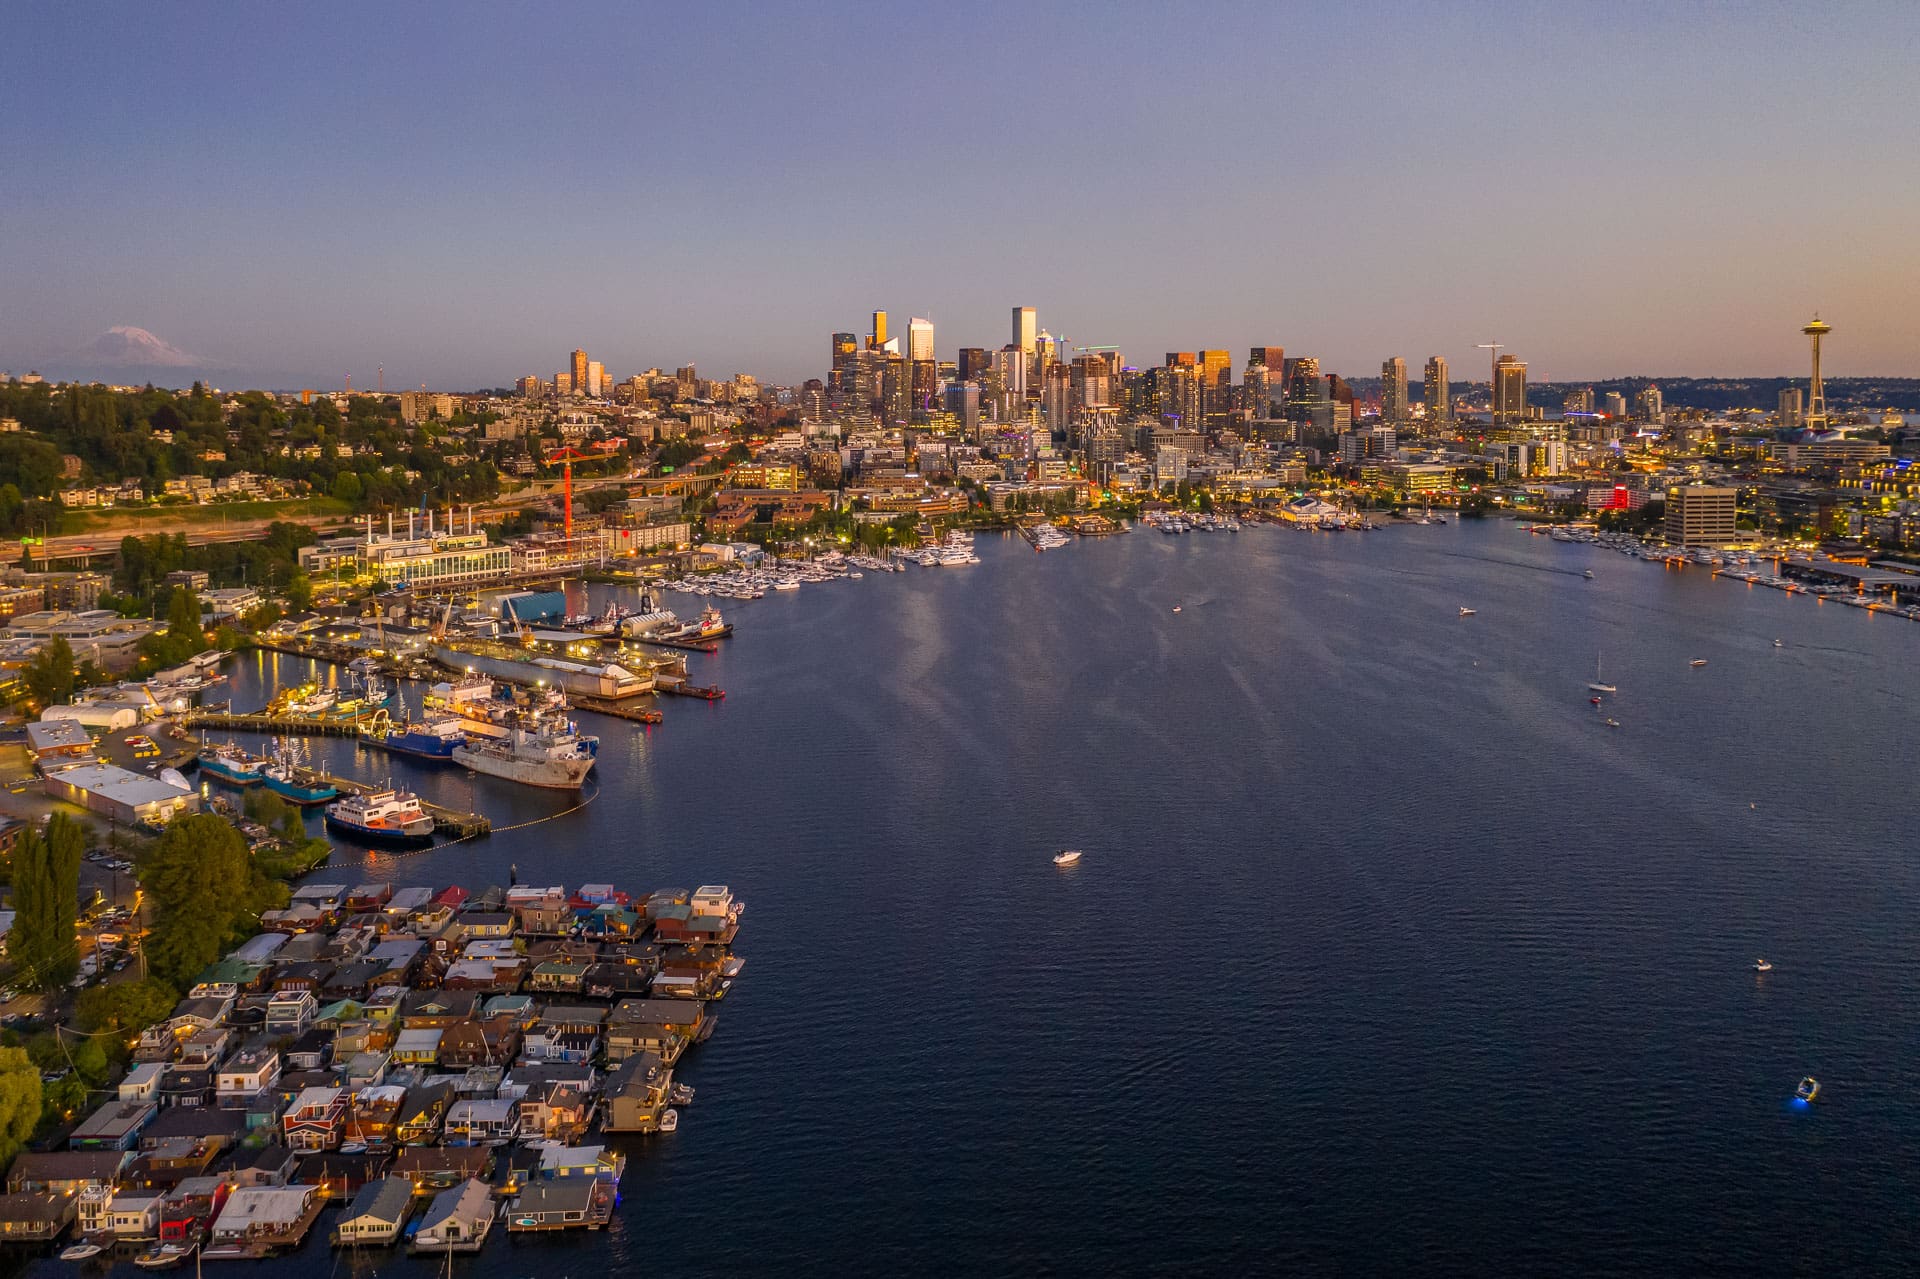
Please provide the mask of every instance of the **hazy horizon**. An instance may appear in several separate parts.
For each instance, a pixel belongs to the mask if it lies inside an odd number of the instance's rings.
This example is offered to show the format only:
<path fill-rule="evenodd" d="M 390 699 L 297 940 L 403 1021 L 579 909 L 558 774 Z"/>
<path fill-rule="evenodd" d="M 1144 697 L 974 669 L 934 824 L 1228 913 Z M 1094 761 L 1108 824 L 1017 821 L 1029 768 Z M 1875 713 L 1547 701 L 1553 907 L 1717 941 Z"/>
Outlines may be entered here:
<path fill-rule="evenodd" d="M 531 23 L 507 6 L 234 10 L 121 4 L 16 14 L 0 126 L 22 179 L 0 192 L 1 370 L 73 377 L 136 369 L 157 380 L 292 389 L 374 385 L 466 390 L 554 372 L 577 345 L 619 377 L 656 365 L 793 383 L 825 373 L 830 332 L 865 332 L 872 309 L 934 319 L 939 357 L 1007 341 L 1009 308 L 1026 304 L 1071 345 L 1112 344 L 1141 366 L 1172 350 L 1279 345 L 1353 378 L 1439 353 L 1465 382 L 1495 340 L 1528 362 L 1532 381 L 1805 375 L 1803 325 L 1816 311 L 1835 327 L 1824 360 L 1829 376 L 1920 376 L 1919 248 L 1907 225 L 1920 194 L 1920 124 L 1909 51 L 1920 46 L 1920 6 L 1864 0 L 1813 10 L 1775 2 L 1704 13 L 1655 5 L 1283 6 L 920 9 L 880 21 L 862 7 L 571 6 Z"/>

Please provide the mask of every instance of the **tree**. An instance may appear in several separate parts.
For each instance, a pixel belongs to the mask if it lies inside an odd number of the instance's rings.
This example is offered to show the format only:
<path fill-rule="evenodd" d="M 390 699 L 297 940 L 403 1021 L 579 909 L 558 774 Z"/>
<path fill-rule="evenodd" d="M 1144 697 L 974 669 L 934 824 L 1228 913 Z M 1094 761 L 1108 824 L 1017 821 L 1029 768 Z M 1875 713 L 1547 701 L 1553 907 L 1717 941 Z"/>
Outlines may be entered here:
<path fill-rule="evenodd" d="M 75 689 L 76 671 L 71 644 L 63 637 L 57 636 L 31 658 L 23 677 L 35 701 L 42 707 L 67 702 Z"/>
<path fill-rule="evenodd" d="M 153 847 L 141 878 L 155 909 L 155 923 L 147 945 L 150 968 L 163 979 L 184 986 L 241 938 L 268 894 L 268 887 L 252 863 L 246 844 L 235 828 L 214 814 L 195 814 L 176 817 Z"/>
<path fill-rule="evenodd" d="M 193 646 L 187 655 L 200 652 L 206 647 L 206 638 L 201 623 L 202 610 L 196 594 L 187 587 L 176 587 L 169 602 L 168 623 L 168 636 L 182 645 L 191 642 Z"/>
<path fill-rule="evenodd" d="M 85 989 L 77 998 L 74 1009 L 75 1024 L 80 1030 L 90 1033 L 103 1030 L 119 1031 L 131 1035 L 166 1018 L 178 1000 L 178 991 L 157 978 L 150 977 L 144 981 L 110 983 Z"/>
<path fill-rule="evenodd" d="M 43 1092 L 39 1071 L 23 1049 L 15 1047 L 0 1048 L 0 1164 L 7 1164 L 37 1127 L 43 1108 Z"/>
<path fill-rule="evenodd" d="M 304 569 L 295 568 L 290 575 L 284 594 L 290 608 L 295 612 L 304 612 L 312 606 L 313 588 L 308 574 Z"/>
<path fill-rule="evenodd" d="M 31 826 L 20 836 L 13 857 L 15 923 L 9 937 L 9 953 L 26 984 L 38 989 L 57 989 L 78 971 L 78 951 L 75 928 L 78 900 L 79 844 L 85 844 L 76 822 L 62 814 L 55 814 L 44 832 Z"/>
<path fill-rule="evenodd" d="M 349 503 L 356 503 L 361 500 L 363 489 L 359 474 L 350 470 L 342 470 L 335 476 L 331 488 L 331 496 L 338 500 Z"/>

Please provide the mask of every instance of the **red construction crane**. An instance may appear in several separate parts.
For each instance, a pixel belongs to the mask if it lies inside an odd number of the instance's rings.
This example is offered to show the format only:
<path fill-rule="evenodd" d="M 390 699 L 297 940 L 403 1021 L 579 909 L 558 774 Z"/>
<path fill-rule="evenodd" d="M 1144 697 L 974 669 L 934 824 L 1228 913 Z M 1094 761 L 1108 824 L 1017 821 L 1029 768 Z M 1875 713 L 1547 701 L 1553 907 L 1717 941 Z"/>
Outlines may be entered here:
<path fill-rule="evenodd" d="M 572 462 L 577 458 L 585 458 L 590 456 L 567 446 L 548 454 L 546 458 L 547 462 L 560 461 L 564 463 L 564 535 L 570 539 L 572 535 Z"/>

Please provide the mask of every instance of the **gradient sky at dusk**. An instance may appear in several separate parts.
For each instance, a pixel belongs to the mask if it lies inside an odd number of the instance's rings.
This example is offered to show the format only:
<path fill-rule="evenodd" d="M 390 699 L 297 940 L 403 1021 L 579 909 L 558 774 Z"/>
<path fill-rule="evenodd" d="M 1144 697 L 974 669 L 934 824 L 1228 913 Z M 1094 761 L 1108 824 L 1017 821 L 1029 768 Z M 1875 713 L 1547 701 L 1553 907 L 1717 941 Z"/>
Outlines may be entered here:
<path fill-rule="evenodd" d="M 1833 325 L 1828 372 L 1920 375 L 1920 3 L 1373 4 L 748 5 L 40 5 L 11 11 L 0 95 L 0 369 L 95 374 L 89 344 L 112 325 L 138 325 L 204 362 L 223 385 L 372 385 L 465 388 L 555 371 L 578 344 L 620 376 L 657 364 L 791 381 L 823 373 L 830 330 L 865 330 L 871 308 L 935 318 L 939 353 L 1006 342 L 1009 306 L 1036 305 L 1043 327 L 1145 364 L 1174 349 L 1279 344 L 1355 376 L 1375 373 L 1383 356 L 1445 354 L 1464 376 L 1483 367 L 1474 343 L 1498 339 L 1529 361 L 1533 378 L 1801 372 L 1799 325 L 1817 308 Z"/>

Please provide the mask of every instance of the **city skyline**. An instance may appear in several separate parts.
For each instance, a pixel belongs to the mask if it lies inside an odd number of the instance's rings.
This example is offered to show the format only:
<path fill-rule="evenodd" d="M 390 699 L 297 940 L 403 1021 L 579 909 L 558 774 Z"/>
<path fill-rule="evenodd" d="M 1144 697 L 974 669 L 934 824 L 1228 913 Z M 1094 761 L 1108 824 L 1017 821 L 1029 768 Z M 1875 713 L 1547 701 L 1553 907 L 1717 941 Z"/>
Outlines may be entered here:
<path fill-rule="evenodd" d="M 1121 4 L 1095 27 L 1066 12 L 917 13 L 894 25 L 712 9 L 576 8 L 571 22 L 524 29 L 501 10 L 265 12 L 241 18 L 110 5 L 86 30 L 58 9 L 19 16 L 12 44 L 31 53 L 0 88 L 0 133 L 35 176 L 0 193 L 10 305 L 0 317 L 0 369 L 77 376 L 134 368 L 174 382 L 204 371 L 233 386 L 371 385 L 383 365 L 388 388 L 497 386 L 556 345 L 584 344 L 614 372 L 689 364 L 791 384 L 819 374 L 818 337 L 883 300 L 937 325 L 939 358 L 1002 345 L 1014 301 L 1037 305 L 1042 328 L 1130 353 L 1278 341 L 1356 376 L 1395 354 L 1477 369 L 1472 347 L 1489 335 L 1526 354 L 1534 381 L 1789 374 L 1800 352 L 1779 336 L 1817 311 L 1844 330 L 1825 367 L 1835 377 L 1920 374 L 1905 283 L 1920 273 L 1920 251 L 1898 213 L 1920 199 L 1920 173 L 1884 159 L 1920 148 L 1903 52 L 1920 39 L 1920 10 L 1860 2 L 1813 15 L 1783 4 L 1719 14 L 1487 4 L 1468 20 L 1366 3 L 1326 15 L 1223 7 L 1180 16 Z M 1822 112 L 1752 84 L 1791 37 L 1794 81 L 1820 85 Z M 1266 135 L 1312 163 L 1248 164 L 1248 137 Z M 848 153 L 842 87 L 859 87 L 861 146 Z M 1034 48 L 1072 49 L 1071 69 L 1036 75 Z M 989 127 L 1011 101 L 1026 126 L 1004 137 Z M 1300 52 L 1276 78 L 1268 60 L 1281 47 Z M 1109 69 L 1151 66 L 1151 83 Z"/>

